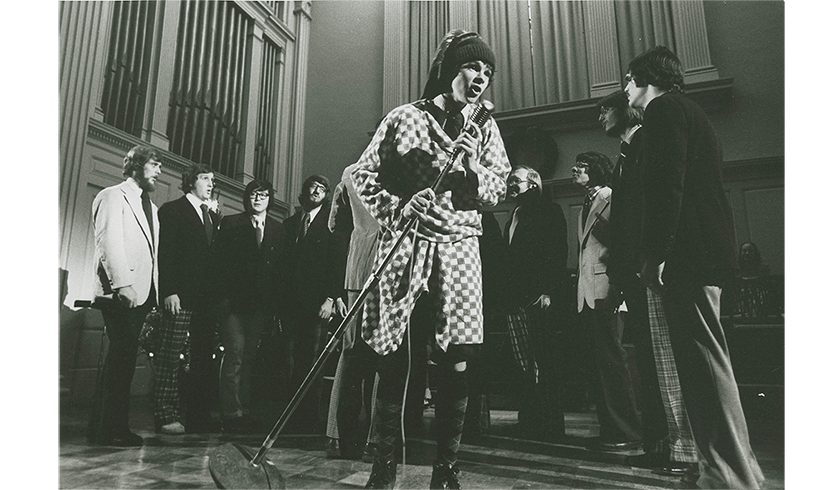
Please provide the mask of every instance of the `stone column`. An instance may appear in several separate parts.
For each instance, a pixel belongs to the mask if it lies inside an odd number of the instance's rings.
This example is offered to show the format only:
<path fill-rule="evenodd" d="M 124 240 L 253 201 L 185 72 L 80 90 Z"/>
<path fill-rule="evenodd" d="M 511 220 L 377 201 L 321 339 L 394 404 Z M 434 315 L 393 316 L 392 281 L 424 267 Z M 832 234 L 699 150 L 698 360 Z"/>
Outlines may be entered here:
<path fill-rule="evenodd" d="M 161 33 L 160 37 L 153 37 L 151 51 L 160 55 L 151 57 L 150 71 L 149 90 L 144 111 L 144 122 L 141 135 L 142 139 L 157 147 L 169 150 L 169 140 L 167 134 L 167 126 L 172 88 L 174 79 L 174 68 L 177 51 L 172 47 L 176 46 L 181 7 L 179 2 L 172 2 L 160 1 L 157 5 L 155 24 L 155 31 Z"/>
<path fill-rule="evenodd" d="M 290 109 L 291 113 L 289 130 L 288 165 L 289 170 L 285 193 L 286 196 L 297 196 L 302 180 L 303 152 L 305 113 L 306 85 L 308 64 L 309 42 L 312 18 L 311 13 L 311 1 L 295 1 L 294 18 L 294 27 L 295 37 L 292 73 L 292 85 L 289 89 L 292 95 Z"/>
<path fill-rule="evenodd" d="M 675 1 L 670 2 L 673 15 L 674 29 L 676 45 L 676 53 L 682 62 L 685 73 L 685 84 L 719 79 L 718 71 L 712 64 L 708 44 L 708 38 L 703 3 L 699 1 Z"/>
<path fill-rule="evenodd" d="M 385 1 L 384 6 L 384 31 L 386 39 L 384 45 L 383 109 L 386 113 L 392 109 L 408 101 L 410 92 L 409 67 L 408 62 L 409 49 L 407 35 L 409 31 L 408 18 L 409 7 L 408 2 L 398 1 Z"/>
<path fill-rule="evenodd" d="M 250 35 L 251 54 L 246 66 L 245 78 L 247 85 L 243 105 L 247 109 L 244 127 L 240 129 L 245 137 L 238 156 L 241 166 L 237 165 L 237 171 L 234 178 L 241 182 L 248 182 L 254 178 L 254 168 L 255 144 L 257 137 L 257 130 L 259 114 L 260 85 L 262 66 L 263 40 L 264 28 L 258 19 L 254 19 L 253 25 Z"/>
<path fill-rule="evenodd" d="M 590 97 L 595 98 L 607 95 L 622 87 L 617 35 L 614 0 L 607 1 L 591 1 L 583 2 L 586 27 L 585 39 L 586 43 L 586 51 L 590 90 Z"/>

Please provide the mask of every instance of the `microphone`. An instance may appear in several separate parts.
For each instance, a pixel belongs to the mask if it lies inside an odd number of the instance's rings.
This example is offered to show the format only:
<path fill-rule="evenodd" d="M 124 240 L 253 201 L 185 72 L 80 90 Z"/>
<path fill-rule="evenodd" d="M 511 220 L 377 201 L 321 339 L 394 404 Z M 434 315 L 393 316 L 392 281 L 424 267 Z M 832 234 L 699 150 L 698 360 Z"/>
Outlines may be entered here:
<path fill-rule="evenodd" d="M 479 103 L 470 116 L 469 120 L 476 124 L 476 126 L 481 127 L 488 121 L 490 114 L 494 109 L 494 103 L 484 100 Z M 448 173 L 454 164 L 464 151 L 462 148 L 456 148 L 453 152 L 445 165 L 431 186 L 431 189 L 436 192 L 439 185 L 444 175 Z M 472 128 L 465 123 L 463 131 L 468 131 Z M 469 133 L 475 137 L 479 136 L 473 132 Z"/>

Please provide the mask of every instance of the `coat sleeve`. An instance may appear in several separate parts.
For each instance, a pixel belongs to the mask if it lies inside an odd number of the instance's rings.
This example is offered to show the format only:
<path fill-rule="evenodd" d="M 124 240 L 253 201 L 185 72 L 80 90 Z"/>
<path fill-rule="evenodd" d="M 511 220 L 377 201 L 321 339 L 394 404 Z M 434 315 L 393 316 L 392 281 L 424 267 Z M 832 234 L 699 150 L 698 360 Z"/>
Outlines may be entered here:
<path fill-rule="evenodd" d="M 159 276 L 160 298 L 164 299 L 174 294 L 178 294 L 182 289 L 180 282 L 181 274 L 180 269 L 182 249 L 179 245 L 179 228 L 178 217 L 171 203 L 163 204 L 158 212 L 158 216 L 160 224 L 159 257 L 159 265 L 160 269 Z"/>
<path fill-rule="evenodd" d="M 93 213 L 95 244 L 98 251 L 101 265 L 110 283 L 110 288 L 114 290 L 124 287 L 133 285 L 135 281 L 135 275 L 130 266 L 126 251 L 125 234 L 124 228 L 126 219 L 124 214 L 131 211 L 124 196 L 119 190 L 110 189 L 99 194 L 93 202 Z"/>
<path fill-rule="evenodd" d="M 666 259 L 673 244 L 681 212 L 684 180 L 687 164 L 687 121 L 684 112 L 679 104 L 668 96 L 659 96 L 651 102 L 645 112 L 645 145 L 643 153 L 644 162 L 644 188 L 645 210 L 642 235 L 642 251 L 646 259 L 659 263 Z"/>

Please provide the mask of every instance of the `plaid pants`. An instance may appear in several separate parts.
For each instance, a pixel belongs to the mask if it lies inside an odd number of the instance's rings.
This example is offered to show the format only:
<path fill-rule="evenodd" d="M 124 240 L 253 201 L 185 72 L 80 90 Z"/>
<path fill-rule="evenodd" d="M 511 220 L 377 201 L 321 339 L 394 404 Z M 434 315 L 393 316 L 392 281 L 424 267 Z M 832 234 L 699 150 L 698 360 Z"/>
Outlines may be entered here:
<path fill-rule="evenodd" d="M 179 314 L 173 315 L 168 312 L 164 312 L 161 324 L 161 343 L 159 351 L 154 358 L 154 417 L 156 425 L 165 425 L 178 421 L 181 410 L 178 383 L 178 378 L 180 363 L 180 355 L 186 340 L 192 317 L 192 311 L 182 309 Z"/>
<path fill-rule="evenodd" d="M 697 463 L 697 455 L 682 394 L 667 323 L 665 317 L 662 298 L 646 288 L 652 345 L 660 391 L 668 425 L 670 453 L 671 461 Z"/>

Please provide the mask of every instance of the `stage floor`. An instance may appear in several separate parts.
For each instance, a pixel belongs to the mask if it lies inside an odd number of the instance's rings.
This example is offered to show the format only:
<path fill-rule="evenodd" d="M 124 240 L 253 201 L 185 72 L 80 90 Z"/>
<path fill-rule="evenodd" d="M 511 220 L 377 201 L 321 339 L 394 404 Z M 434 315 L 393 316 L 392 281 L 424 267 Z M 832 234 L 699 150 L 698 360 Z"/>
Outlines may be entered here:
<path fill-rule="evenodd" d="M 572 488 L 576 489 L 607 488 L 659 489 L 680 488 L 678 478 L 659 476 L 648 470 L 630 467 L 624 464 L 624 457 L 641 451 L 605 452 L 587 449 L 588 444 L 598 433 L 597 417 L 591 412 L 566 414 L 566 436 L 562 441 L 548 442 L 529 440 L 517 435 L 515 429 L 516 411 L 492 410 L 490 432 L 463 441 L 459 457 L 461 470 L 460 480 L 464 488 L 501 489 Z M 84 438 L 87 410 L 83 407 L 62 407 L 60 421 L 59 488 L 116 489 L 165 489 L 216 488 L 208 469 L 208 453 L 225 442 L 239 442 L 253 448 L 259 448 L 268 432 L 247 436 L 232 436 L 216 434 L 170 436 L 154 434 L 150 404 L 145 397 L 132 400 L 131 427 L 146 440 L 141 448 L 92 447 L 87 445 Z M 280 469 L 288 488 L 362 488 L 367 480 L 372 465 L 359 461 L 326 459 L 323 435 L 280 435 L 267 457 Z M 767 479 L 765 489 L 784 488 L 784 444 L 783 425 L 759 420 L 750 422 L 754 449 Z M 434 440 L 428 435 L 434 412 L 428 408 L 424 417 L 427 433 L 423 438 L 409 439 L 407 465 L 398 465 L 398 488 L 428 488 L 435 451 Z"/>

